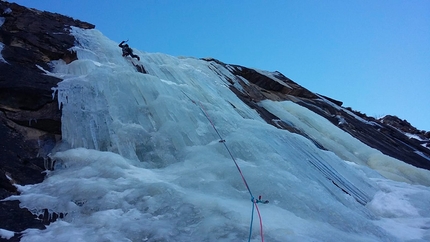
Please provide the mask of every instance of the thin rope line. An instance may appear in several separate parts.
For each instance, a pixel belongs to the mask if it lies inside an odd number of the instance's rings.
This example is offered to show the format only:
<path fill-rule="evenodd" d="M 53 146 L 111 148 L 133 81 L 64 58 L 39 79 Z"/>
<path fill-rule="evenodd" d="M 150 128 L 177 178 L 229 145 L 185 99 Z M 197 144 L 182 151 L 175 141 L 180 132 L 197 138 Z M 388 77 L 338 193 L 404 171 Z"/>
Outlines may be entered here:
<path fill-rule="evenodd" d="M 251 220 L 249 233 L 248 242 L 250 242 L 252 234 L 253 223 L 254 213 L 254 204 L 256 203 L 252 202 L 252 207 Z"/>
<path fill-rule="evenodd" d="M 261 241 L 264 242 L 264 235 L 263 231 L 262 220 L 260 212 L 257 204 L 259 202 L 255 202 L 254 204 L 258 214 L 260 222 L 260 229 Z"/>
<path fill-rule="evenodd" d="M 186 97 L 192 101 L 192 102 L 198 106 L 204 115 L 208 120 L 217 134 L 220 139 L 219 143 L 220 142 L 224 144 L 224 146 L 228 152 L 241 176 L 244 183 L 251 197 L 252 205 L 253 205 L 252 209 L 251 220 L 248 242 L 250 241 L 252 235 L 252 231 L 254 214 L 254 206 L 256 209 L 259 217 L 260 227 L 260 234 L 262 242 L 264 242 L 263 228 L 261 215 L 258 207 L 257 203 L 268 203 L 268 201 L 261 201 L 261 199 L 255 199 L 247 182 L 236 160 L 232 154 L 230 150 L 226 144 L 225 141 L 220 134 L 201 103 L 201 102 L 198 103 L 189 97 L 186 93 L 182 91 Z"/>
<path fill-rule="evenodd" d="M 246 187 L 252 199 L 254 198 L 254 197 L 246 180 L 241 170 L 232 154 L 229 149 L 225 143 L 224 141 L 223 143 L 224 145 L 234 162 L 239 172 Z"/>

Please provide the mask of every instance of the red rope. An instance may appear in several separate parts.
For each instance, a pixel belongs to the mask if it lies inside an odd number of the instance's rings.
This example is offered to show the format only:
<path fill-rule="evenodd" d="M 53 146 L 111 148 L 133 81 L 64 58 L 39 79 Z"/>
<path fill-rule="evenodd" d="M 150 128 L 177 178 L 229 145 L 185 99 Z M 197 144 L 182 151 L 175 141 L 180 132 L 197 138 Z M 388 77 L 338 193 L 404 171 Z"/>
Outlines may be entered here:
<path fill-rule="evenodd" d="M 264 240 L 263 225 L 261 216 L 257 203 L 259 202 L 255 201 L 254 204 L 256 208 L 259 218 L 260 224 L 260 229 L 261 241 L 264 242 Z"/>

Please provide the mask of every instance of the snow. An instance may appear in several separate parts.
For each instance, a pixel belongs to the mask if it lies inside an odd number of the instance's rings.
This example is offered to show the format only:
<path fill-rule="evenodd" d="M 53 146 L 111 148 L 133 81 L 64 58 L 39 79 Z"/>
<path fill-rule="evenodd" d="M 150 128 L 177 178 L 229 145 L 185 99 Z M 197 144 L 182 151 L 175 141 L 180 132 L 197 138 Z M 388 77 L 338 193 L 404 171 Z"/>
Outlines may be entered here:
<path fill-rule="evenodd" d="M 4 14 L 8 14 L 12 13 L 12 10 L 9 8 L 5 9 L 6 10 L 2 13 Z"/>
<path fill-rule="evenodd" d="M 421 142 L 421 146 L 428 148 L 426 145 L 426 143 L 430 143 L 430 140 L 428 139 L 424 139 L 419 136 L 419 135 L 406 132 L 404 132 L 401 130 L 393 126 L 390 126 L 393 128 L 397 130 L 401 133 L 402 133 L 410 139 L 415 139 Z M 427 159 L 430 159 L 430 157 L 427 157 L 426 155 L 419 151 L 414 151 L 418 154 L 422 156 Z M 413 149 L 412 146 L 411 148 Z"/>
<path fill-rule="evenodd" d="M 12 181 L 13 180 L 9 173 L 5 173 L 6 178 L 10 181 Z"/>
<path fill-rule="evenodd" d="M 337 125 L 342 125 L 347 124 L 346 120 L 341 115 L 337 115 L 335 116 L 338 120 L 339 121 Z"/>
<path fill-rule="evenodd" d="M 14 232 L 12 231 L 7 230 L 3 229 L 0 229 L 0 236 L 2 239 L 6 239 L 8 240 L 14 236 Z"/>
<path fill-rule="evenodd" d="M 5 20 L 5 18 L 4 17 L 0 17 L 0 27 L 4 24 Z"/>
<path fill-rule="evenodd" d="M 425 154 L 422 152 L 415 150 L 414 152 L 424 158 L 430 161 L 430 157 L 429 157 Z"/>
<path fill-rule="evenodd" d="M 408 133 L 402 132 L 404 134 L 408 137 L 411 138 L 421 141 L 428 141 L 424 139 L 423 139 L 419 136 L 415 134 Z M 401 132 L 400 129 L 399 131 Z"/>
<path fill-rule="evenodd" d="M 225 67 L 193 58 L 178 58 L 158 53 L 150 53 L 134 50 L 148 74 L 137 73 L 130 59 L 122 57 L 120 47 L 96 30 L 72 29 L 78 41 L 74 49 L 79 59 L 69 64 L 59 61 L 53 62 L 54 70 L 47 74 L 65 78 L 54 90 L 62 107 L 62 125 L 63 143 L 51 155 L 56 167 L 41 184 L 18 186 L 20 194 L 4 200 L 19 200 L 22 206 L 37 214 L 42 214 L 45 208 L 51 213 L 63 213 L 67 215 L 48 226 L 45 230 L 29 229 L 23 232 L 23 241 L 247 241 L 250 227 L 252 205 L 249 194 L 232 159 L 212 127 L 213 123 L 236 160 L 253 194 L 269 200 L 270 204 L 259 204 L 266 241 L 403 241 L 411 239 L 429 240 L 430 205 L 429 176 L 428 172 L 404 164 L 364 145 L 335 126 L 327 124 L 315 114 L 291 102 L 278 102 L 264 101 L 259 103 L 284 121 L 293 124 L 333 152 L 321 150 L 305 137 L 268 125 L 257 113 L 242 102 L 228 88 L 230 78 L 234 78 Z M 259 220 L 254 216 L 251 241 L 260 241 Z M 204 111 L 208 114 L 211 122 L 207 120 Z M 368 205 L 361 205 L 359 198 Z"/>
<path fill-rule="evenodd" d="M 430 238 L 430 216 L 430 211 L 425 208 L 430 206 L 430 188 L 418 185 L 410 185 L 387 180 L 376 179 L 376 181 L 380 187 L 381 190 L 376 194 L 372 202 L 366 206 L 379 217 L 377 224 L 383 227 L 402 241 L 413 240 L 423 240 L 428 241 Z"/>
<path fill-rule="evenodd" d="M 422 146 L 428 149 L 429 148 L 425 145 L 428 143 L 430 143 L 430 139 L 424 139 L 419 136 L 419 135 L 408 133 L 404 133 L 405 135 L 411 139 L 412 138 L 417 140 L 421 142 L 421 146 Z M 425 158 L 430 160 L 430 157 L 426 156 L 426 155 L 419 151 L 414 151 Z"/>

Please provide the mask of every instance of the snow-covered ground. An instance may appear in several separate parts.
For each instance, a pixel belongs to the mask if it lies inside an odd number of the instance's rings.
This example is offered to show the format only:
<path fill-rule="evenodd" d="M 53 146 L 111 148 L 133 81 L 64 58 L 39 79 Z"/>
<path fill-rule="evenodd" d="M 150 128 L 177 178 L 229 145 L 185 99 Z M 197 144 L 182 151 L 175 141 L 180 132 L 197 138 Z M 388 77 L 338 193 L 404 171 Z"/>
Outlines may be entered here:
<path fill-rule="evenodd" d="M 43 183 L 18 187 L 22 194 L 7 199 L 21 201 L 21 205 L 38 214 L 46 208 L 52 213 L 63 213 L 67 215 L 48 226 L 46 230 L 27 229 L 21 241 L 247 241 L 250 229 L 252 208 L 251 197 L 232 158 L 236 160 L 254 196 L 260 196 L 271 203 L 258 205 L 262 220 L 263 234 L 255 210 L 250 241 L 261 241 L 261 234 L 268 241 L 430 241 L 430 172 L 407 165 L 370 148 L 310 111 L 291 102 L 264 101 L 260 104 L 286 122 L 292 123 L 332 151 L 322 151 L 306 138 L 269 125 L 229 90 L 227 76 L 232 74 L 221 66 L 193 58 L 178 58 L 158 53 L 148 53 L 134 50 L 142 58 L 140 62 L 122 57 L 120 47 L 96 30 L 82 30 L 74 28 L 73 33 L 80 42 L 74 47 L 79 59 L 69 64 L 57 60 L 52 75 L 64 78 L 55 90 L 63 109 L 62 128 L 64 144 L 51 155 L 56 164 Z M 138 73 L 132 63 L 143 64 L 148 74 Z M 357 195 L 368 202 L 365 206 L 358 202 Z M 221 142 L 211 123 L 212 122 L 225 142 Z M 332 182 L 337 181 L 344 185 L 341 189 Z"/>

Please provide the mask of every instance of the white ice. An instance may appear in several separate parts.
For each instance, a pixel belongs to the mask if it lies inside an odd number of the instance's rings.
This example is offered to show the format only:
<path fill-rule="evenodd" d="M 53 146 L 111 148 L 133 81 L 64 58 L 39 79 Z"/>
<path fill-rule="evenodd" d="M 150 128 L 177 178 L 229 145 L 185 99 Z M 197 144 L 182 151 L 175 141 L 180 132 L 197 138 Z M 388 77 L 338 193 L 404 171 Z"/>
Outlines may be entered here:
<path fill-rule="evenodd" d="M 2 62 L 7 63 L 7 62 L 3 57 L 1 53 L 4 47 L 4 44 L 0 42 L 0 62 Z"/>
<path fill-rule="evenodd" d="M 63 110 L 62 125 L 63 143 L 52 155 L 56 165 L 43 183 L 17 187 L 22 193 L 7 200 L 17 200 L 35 214 L 41 214 L 45 208 L 51 213 L 63 213 L 67 215 L 48 226 L 45 230 L 27 229 L 21 241 L 247 241 L 251 218 L 251 198 L 233 161 L 211 125 L 213 123 L 238 163 L 254 196 L 270 200 L 270 204 L 259 204 L 266 241 L 385 241 L 430 240 L 430 193 L 427 172 L 411 167 L 371 149 L 332 125 L 328 125 L 317 115 L 290 102 L 277 102 L 265 101 L 260 104 L 283 119 L 303 129 L 308 135 L 334 151 L 324 151 L 302 136 L 278 129 L 264 122 L 257 113 L 242 102 L 228 88 L 229 80 L 239 81 L 220 65 L 192 58 L 178 58 L 158 53 L 148 53 L 134 50 L 142 58 L 140 62 L 122 57 L 119 47 L 96 30 L 83 30 L 75 28 L 73 32 L 79 42 L 74 48 L 79 59 L 69 64 L 57 60 L 52 75 L 64 78 L 55 90 Z M 255 214 L 251 241 L 260 241 L 259 221 Z M 149 74 L 138 73 L 131 62 L 143 65 Z M 391 166 L 392 161 L 395 165 L 390 171 L 382 166 Z M 211 122 L 205 117 L 205 112 L 209 115 Z M 185 93 L 196 103 L 190 101 Z"/>

